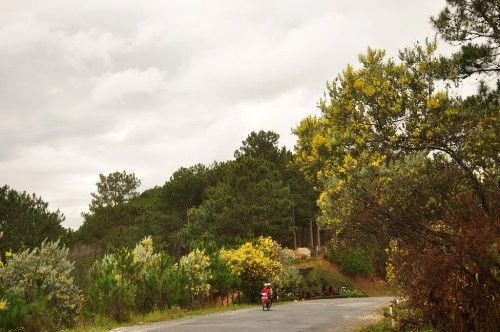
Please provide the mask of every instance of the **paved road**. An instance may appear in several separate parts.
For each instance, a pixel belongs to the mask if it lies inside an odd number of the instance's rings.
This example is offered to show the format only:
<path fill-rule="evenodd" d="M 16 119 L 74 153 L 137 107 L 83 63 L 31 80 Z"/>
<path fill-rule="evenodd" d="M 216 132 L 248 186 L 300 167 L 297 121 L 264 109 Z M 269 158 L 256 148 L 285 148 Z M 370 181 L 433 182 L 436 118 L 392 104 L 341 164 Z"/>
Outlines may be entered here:
<path fill-rule="evenodd" d="M 118 328 L 111 331 L 118 332 L 156 332 L 165 331 L 196 332 L 253 331 L 284 331 L 288 332 L 297 331 L 350 331 L 357 327 L 369 324 L 381 318 L 375 313 L 378 308 L 389 305 L 391 297 L 369 297 L 365 298 L 354 298 L 328 299 L 304 301 L 276 305 L 272 307 L 270 311 L 263 311 L 262 307 L 256 306 L 255 308 L 238 310 L 224 313 L 212 314 L 179 320 L 131 327 Z"/>

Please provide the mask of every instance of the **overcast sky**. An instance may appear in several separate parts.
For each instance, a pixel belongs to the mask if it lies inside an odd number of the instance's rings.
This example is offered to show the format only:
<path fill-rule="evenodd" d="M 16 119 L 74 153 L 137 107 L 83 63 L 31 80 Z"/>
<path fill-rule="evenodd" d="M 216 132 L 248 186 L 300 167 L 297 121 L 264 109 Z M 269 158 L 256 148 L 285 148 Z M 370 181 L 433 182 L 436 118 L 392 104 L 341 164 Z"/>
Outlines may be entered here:
<path fill-rule="evenodd" d="M 87 211 L 100 174 L 122 171 L 135 174 L 143 182 L 140 191 L 164 184 L 177 169 L 200 163 L 208 165 L 215 161 L 228 161 L 251 131 L 270 130 L 280 134 L 280 145 L 292 150 L 296 139 L 290 132 L 306 116 L 317 113 L 316 105 L 325 90 L 325 85 L 369 47 L 385 49 L 391 54 L 404 47 L 435 36 L 428 19 L 444 7 L 445 0 L 365 0 L 293 1 L 249 0 L 203 1 L 49 0 L 43 1 L 5 0 L 0 2 L 0 185 L 35 194 L 49 204 L 49 210 L 59 210 L 67 217 L 62 226 L 77 229 L 82 223 L 81 213 Z"/>

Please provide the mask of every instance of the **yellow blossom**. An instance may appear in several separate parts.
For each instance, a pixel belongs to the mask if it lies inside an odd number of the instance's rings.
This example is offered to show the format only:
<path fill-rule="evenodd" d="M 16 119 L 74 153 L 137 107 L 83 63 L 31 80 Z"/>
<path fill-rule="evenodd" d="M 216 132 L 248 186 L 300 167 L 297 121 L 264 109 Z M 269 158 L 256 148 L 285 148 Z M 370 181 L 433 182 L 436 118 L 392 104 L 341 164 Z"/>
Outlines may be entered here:
<path fill-rule="evenodd" d="M 4 311 L 8 310 L 9 307 L 8 302 L 7 300 L 0 300 L 0 311 Z"/>

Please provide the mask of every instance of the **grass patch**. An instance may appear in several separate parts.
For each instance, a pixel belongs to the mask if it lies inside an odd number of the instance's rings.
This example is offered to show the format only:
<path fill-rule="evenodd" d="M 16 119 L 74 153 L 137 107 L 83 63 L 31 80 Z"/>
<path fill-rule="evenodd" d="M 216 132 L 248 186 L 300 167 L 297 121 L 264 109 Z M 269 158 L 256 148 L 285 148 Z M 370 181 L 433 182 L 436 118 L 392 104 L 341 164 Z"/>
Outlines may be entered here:
<path fill-rule="evenodd" d="M 362 328 L 354 330 L 354 332 L 385 332 L 394 331 L 394 329 L 392 328 L 390 319 L 384 319 L 384 320 L 378 323 L 372 324 Z"/>
<path fill-rule="evenodd" d="M 377 312 L 381 317 L 380 321 L 377 322 L 354 330 L 354 332 L 386 332 L 393 331 L 391 319 L 388 317 L 384 317 L 383 315 L 385 310 L 384 308 L 380 308 Z"/>
<path fill-rule="evenodd" d="M 379 309 L 378 312 L 381 316 L 380 321 L 355 330 L 353 332 L 385 332 L 397 330 L 408 331 L 433 332 L 434 330 L 429 326 L 425 324 L 418 318 L 418 314 L 409 307 L 407 302 L 403 301 L 393 307 L 398 319 L 395 324 L 395 328 L 392 327 L 392 319 L 389 315 L 389 310 L 386 308 Z"/>
<path fill-rule="evenodd" d="M 157 311 L 144 315 L 135 315 L 126 323 L 118 323 L 109 318 L 96 317 L 92 320 L 83 321 L 78 324 L 78 326 L 72 329 L 64 329 L 63 332 L 101 332 L 108 331 L 115 328 L 147 324 L 161 322 L 210 314 L 219 313 L 250 308 L 255 308 L 255 304 L 245 304 L 241 305 L 233 305 L 221 307 L 192 310 L 186 310 L 178 308 L 174 308 L 162 311 Z"/>

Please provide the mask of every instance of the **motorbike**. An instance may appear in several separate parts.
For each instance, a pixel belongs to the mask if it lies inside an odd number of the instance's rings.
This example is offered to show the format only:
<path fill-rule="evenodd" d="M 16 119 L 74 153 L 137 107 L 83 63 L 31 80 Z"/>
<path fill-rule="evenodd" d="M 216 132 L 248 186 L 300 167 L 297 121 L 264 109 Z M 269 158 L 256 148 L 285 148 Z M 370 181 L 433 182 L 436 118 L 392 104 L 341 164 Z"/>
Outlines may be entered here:
<path fill-rule="evenodd" d="M 271 306 L 271 301 L 267 293 L 261 293 L 261 300 L 263 311 L 267 309 L 268 310 L 270 310 Z"/>

